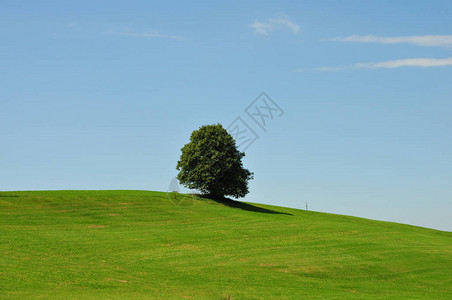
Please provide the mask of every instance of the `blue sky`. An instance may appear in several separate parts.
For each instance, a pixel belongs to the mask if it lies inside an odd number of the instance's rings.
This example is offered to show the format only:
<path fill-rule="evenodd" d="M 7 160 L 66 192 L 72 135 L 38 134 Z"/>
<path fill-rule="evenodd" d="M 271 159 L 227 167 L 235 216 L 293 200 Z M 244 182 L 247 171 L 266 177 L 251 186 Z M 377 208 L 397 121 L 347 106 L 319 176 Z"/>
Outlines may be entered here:
<path fill-rule="evenodd" d="M 85 189 L 140 189 L 165 191 L 177 172 L 175 168 L 182 146 L 187 143 L 191 132 L 204 124 L 221 123 L 226 127 L 239 116 L 261 137 L 246 149 L 245 166 L 255 173 L 246 201 L 301 208 L 308 202 L 309 209 L 406 223 L 452 231 L 452 83 L 452 1 L 204 1 L 0 1 L 0 190 Z M 264 90 L 285 113 L 268 122 L 265 133 L 244 111 Z"/>

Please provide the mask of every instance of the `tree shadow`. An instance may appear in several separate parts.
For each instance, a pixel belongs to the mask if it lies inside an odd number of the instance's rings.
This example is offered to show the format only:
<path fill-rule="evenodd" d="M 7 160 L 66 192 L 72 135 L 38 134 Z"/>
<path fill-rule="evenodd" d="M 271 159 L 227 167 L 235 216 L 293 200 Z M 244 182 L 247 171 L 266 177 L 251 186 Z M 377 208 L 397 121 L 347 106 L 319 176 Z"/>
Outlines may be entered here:
<path fill-rule="evenodd" d="M 274 214 L 293 215 L 293 214 L 282 212 L 280 212 L 273 210 L 259 207 L 246 203 L 230 199 L 230 198 L 214 196 L 210 195 L 206 195 L 200 194 L 202 195 L 195 195 L 198 196 L 198 197 L 208 199 L 232 208 L 238 208 L 247 211 L 249 211 L 261 213 Z"/>
<path fill-rule="evenodd" d="M 21 197 L 17 195 L 12 195 L 4 194 L 0 193 L 0 197 Z"/>

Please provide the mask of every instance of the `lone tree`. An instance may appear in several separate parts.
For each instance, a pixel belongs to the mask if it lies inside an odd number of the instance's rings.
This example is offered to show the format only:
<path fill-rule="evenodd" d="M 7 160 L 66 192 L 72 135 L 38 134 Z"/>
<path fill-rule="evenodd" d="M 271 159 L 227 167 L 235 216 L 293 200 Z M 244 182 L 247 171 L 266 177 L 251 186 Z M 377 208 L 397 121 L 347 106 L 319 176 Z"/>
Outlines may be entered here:
<path fill-rule="evenodd" d="M 222 198 L 228 195 L 236 198 L 243 197 L 249 192 L 248 187 L 248 181 L 253 178 L 253 173 L 243 167 L 241 159 L 246 155 L 237 149 L 235 141 L 231 135 L 223 128 L 221 124 L 216 125 L 205 125 L 192 132 L 189 142 L 181 149 L 182 153 L 180 159 L 177 164 L 177 170 L 180 171 L 177 177 L 181 184 L 191 189 L 196 189 L 215 198 Z"/>

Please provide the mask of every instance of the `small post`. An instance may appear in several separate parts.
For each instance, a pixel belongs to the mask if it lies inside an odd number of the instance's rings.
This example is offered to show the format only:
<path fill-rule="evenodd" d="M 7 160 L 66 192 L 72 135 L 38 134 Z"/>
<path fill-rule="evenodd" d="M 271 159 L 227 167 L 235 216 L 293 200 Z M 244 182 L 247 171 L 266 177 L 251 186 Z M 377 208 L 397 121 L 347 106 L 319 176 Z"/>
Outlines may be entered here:
<path fill-rule="evenodd" d="M 306 211 L 308 211 L 308 205 L 306 200 Z"/>

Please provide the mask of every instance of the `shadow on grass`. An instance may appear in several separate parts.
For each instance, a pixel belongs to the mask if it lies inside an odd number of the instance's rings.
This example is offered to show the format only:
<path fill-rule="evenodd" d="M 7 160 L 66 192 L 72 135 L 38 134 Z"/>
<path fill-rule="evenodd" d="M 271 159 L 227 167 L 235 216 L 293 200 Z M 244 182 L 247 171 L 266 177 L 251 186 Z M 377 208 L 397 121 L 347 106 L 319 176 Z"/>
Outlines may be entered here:
<path fill-rule="evenodd" d="M 229 207 L 243 209 L 241 210 L 256 212 L 261 213 L 274 214 L 278 214 L 291 215 L 293 214 L 283 212 L 279 212 L 277 211 L 259 207 L 246 203 L 238 201 L 233 200 L 225 197 L 217 197 L 210 195 L 199 195 L 198 193 L 197 197 L 208 199 L 224 205 Z"/>
<path fill-rule="evenodd" d="M 17 195 L 15 195 L 1 194 L 0 192 L 0 197 L 21 197 Z"/>

